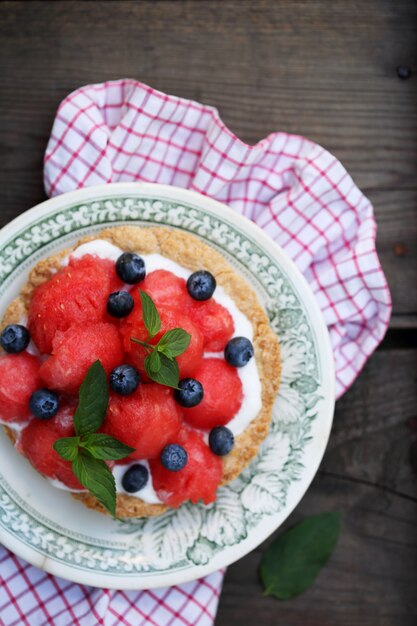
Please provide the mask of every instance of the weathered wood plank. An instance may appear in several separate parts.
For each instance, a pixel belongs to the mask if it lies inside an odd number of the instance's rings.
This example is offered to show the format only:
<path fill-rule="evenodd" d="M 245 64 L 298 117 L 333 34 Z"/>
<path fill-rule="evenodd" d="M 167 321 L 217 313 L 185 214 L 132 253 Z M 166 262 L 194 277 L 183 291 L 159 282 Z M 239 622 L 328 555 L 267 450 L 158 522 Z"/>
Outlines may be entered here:
<path fill-rule="evenodd" d="M 319 477 L 309 491 L 302 504 L 291 518 L 291 523 L 301 520 L 304 516 L 337 509 L 343 511 L 343 528 L 337 549 L 311 588 L 298 598 L 282 603 L 272 598 L 264 598 L 257 574 L 261 553 L 255 551 L 228 569 L 218 615 L 215 626 L 259 626 L 275 626 L 280 623 L 289 626 L 309 625 L 334 626 L 414 626 L 416 622 L 415 582 L 413 577 L 417 564 L 417 547 L 415 542 L 416 504 L 394 496 L 385 497 L 384 493 L 371 487 L 326 477 Z"/>
<path fill-rule="evenodd" d="M 329 10 L 320 2 L 227 2 L 109 2 L 102 3 L 0 2 L 0 74 L 3 80 L 0 95 L 0 146 L 1 225 L 44 198 L 41 176 L 42 158 L 57 105 L 68 92 L 84 83 L 130 75 L 169 92 L 202 100 L 218 107 L 226 123 L 243 139 L 253 143 L 276 129 L 305 134 L 337 154 L 374 203 L 379 224 L 378 249 L 393 292 L 394 312 L 406 316 L 417 312 L 417 260 L 416 109 L 417 81 L 399 81 L 394 68 L 400 63 L 416 65 L 417 48 L 413 20 L 417 7 L 411 2 L 334 2 Z M 395 244 L 405 245 L 404 257 L 394 253 Z"/>
<path fill-rule="evenodd" d="M 417 564 L 417 540 L 416 536 L 417 508 L 416 477 L 412 472 L 409 457 L 410 444 L 417 436 L 405 423 L 417 414 L 417 350 L 377 351 L 352 388 L 338 403 L 330 442 L 320 471 L 306 495 L 284 527 L 288 526 L 308 515 L 329 510 L 341 510 L 343 517 L 343 531 L 335 553 L 311 589 L 294 600 L 282 603 L 263 596 L 257 573 L 261 552 L 271 540 L 228 569 L 216 626 L 240 624 L 270 626 L 281 623 L 290 626 L 302 624 L 320 624 L 326 626 L 413 626 L 417 617 L 414 574 Z"/>
<path fill-rule="evenodd" d="M 390 328 L 395 329 L 417 329 L 417 315 L 396 315 L 394 314 L 391 319 Z"/>

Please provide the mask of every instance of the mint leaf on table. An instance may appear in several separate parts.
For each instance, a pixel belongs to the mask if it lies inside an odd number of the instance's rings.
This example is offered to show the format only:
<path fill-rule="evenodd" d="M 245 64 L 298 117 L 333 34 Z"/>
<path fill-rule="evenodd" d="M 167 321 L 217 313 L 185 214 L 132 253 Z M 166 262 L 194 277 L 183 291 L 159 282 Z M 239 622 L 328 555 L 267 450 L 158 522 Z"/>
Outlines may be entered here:
<path fill-rule="evenodd" d="M 82 485 L 115 517 L 116 507 L 116 493 L 114 477 L 104 461 L 123 459 L 135 450 L 107 434 L 94 432 L 100 428 L 104 420 L 108 404 L 109 393 L 106 373 L 99 359 L 89 369 L 80 388 L 78 405 L 73 417 L 74 426 L 77 436 L 58 439 L 53 443 L 53 448 L 64 460 L 72 462 L 72 471 Z"/>
<path fill-rule="evenodd" d="M 150 360 L 152 355 L 148 355 L 145 359 L 145 369 L 149 377 L 156 382 L 171 387 L 178 388 L 179 378 L 179 368 L 175 359 L 170 359 L 160 352 L 159 356 L 161 365 L 158 371 L 152 371 L 150 364 Z"/>
<path fill-rule="evenodd" d="M 260 576 L 267 595 L 271 595 L 281 600 L 293 598 L 303 592 L 311 585 L 334 550 L 341 529 L 341 516 L 339 512 L 329 512 L 307 518 L 285 532 L 273 542 L 263 555 L 260 566 Z"/>
<path fill-rule="evenodd" d="M 94 433 L 86 436 L 82 437 L 79 445 L 93 457 L 97 459 L 106 460 L 119 460 L 124 458 L 136 450 L 135 449 L 124 444 L 111 436 L 104 433 Z"/>
<path fill-rule="evenodd" d="M 157 345 L 157 350 L 165 355 L 169 358 L 173 358 L 182 354 L 189 346 L 191 339 L 191 334 L 180 328 L 175 328 L 168 331 L 162 336 Z"/>
<path fill-rule="evenodd" d="M 81 484 L 86 487 L 93 496 L 115 517 L 116 513 L 116 490 L 114 477 L 110 470 L 103 460 L 94 458 L 84 451 L 80 451 L 75 459 L 72 463 L 72 468 L 75 475 Z"/>
<path fill-rule="evenodd" d="M 145 327 L 148 332 L 150 338 L 154 337 L 160 330 L 161 326 L 161 320 L 159 314 L 153 301 L 151 297 L 145 292 L 140 290 L 139 292 L 140 294 L 142 305 L 142 315 Z"/>
<path fill-rule="evenodd" d="M 68 461 L 73 461 L 76 457 L 78 453 L 78 446 L 80 442 L 80 437 L 77 436 L 73 437 L 69 437 L 58 439 L 53 445 L 53 447 L 58 454 L 64 459 Z"/>
<path fill-rule="evenodd" d="M 104 419 L 108 404 L 108 386 L 106 373 L 100 361 L 98 359 L 89 369 L 81 385 L 79 392 L 79 402 L 73 418 L 75 430 L 78 435 L 93 433 L 99 429 Z"/>

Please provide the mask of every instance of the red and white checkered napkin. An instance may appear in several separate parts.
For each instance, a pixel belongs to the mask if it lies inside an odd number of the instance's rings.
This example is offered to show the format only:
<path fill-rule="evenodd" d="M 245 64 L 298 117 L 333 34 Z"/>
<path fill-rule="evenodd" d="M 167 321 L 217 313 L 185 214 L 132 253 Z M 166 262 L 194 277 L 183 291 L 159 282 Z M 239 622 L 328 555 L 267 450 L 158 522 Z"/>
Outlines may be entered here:
<path fill-rule="evenodd" d="M 384 335 L 390 316 L 390 295 L 375 249 L 376 226 L 371 205 L 355 185 L 341 164 L 321 147 L 301 137 L 284 133 L 274 133 L 254 146 L 245 145 L 225 127 L 215 109 L 198 103 L 166 95 L 131 79 L 80 88 L 68 96 L 59 107 L 46 153 L 44 175 L 46 191 L 51 196 L 86 186 L 118 181 L 139 181 L 156 182 L 188 188 L 222 201 L 258 224 L 288 253 L 308 280 L 319 302 L 329 329 L 336 366 L 338 397 L 348 388 Z M 222 581 L 222 573 L 218 572 L 199 581 L 163 590 L 135 592 L 99 590 L 69 583 L 48 575 L 30 566 L 4 550 L 0 558 L 3 583 L 0 593 L 0 616 L 5 624 L 78 624 L 82 626 L 100 624 L 201 626 L 213 623 Z"/>

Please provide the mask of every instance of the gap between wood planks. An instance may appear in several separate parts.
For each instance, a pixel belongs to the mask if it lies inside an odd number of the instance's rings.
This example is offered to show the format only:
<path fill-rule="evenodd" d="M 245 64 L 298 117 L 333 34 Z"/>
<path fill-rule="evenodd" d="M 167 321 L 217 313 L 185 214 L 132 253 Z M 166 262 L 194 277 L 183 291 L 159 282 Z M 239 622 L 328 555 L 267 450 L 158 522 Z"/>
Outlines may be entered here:
<path fill-rule="evenodd" d="M 324 470 L 319 470 L 318 475 L 329 478 L 340 480 L 371 487 L 375 489 L 379 489 L 389 493 L 397 497 L 406 499 L 412 502 L 417 503 L 417 498 L 404 493 L 398 491 L 385 485 L 377 483 L 367 480 L 346 475 L 342 475 Z"/>
<path fill-rule="evenodd" d="M 414 325 L 400 326 L 396 326 L 391 323 L 386 335 L 382 342 L 378 347 L 378 350 L 382 351 L 386 350 L 403 349 L 410 349 L 417 348 L 417 316 L 412 320 Z"/>

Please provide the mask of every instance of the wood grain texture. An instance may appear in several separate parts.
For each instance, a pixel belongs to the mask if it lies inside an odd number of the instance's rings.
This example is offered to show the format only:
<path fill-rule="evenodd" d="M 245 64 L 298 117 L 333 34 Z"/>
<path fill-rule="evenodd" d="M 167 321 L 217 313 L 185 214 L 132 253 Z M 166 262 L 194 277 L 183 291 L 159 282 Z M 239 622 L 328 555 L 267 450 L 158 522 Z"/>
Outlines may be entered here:
<path fill-rule="evenodd" d="M 306 495 L 283 527 L 290 526 L 308 515 L 330 510 L 340 510 L 342 514 L 342 533 L 335 552 L 313 586 L 302 595 L 288 602 L 281 602 L 263 596 L 257 573 L 261 554 L 276 534 L 252 553 L 228 569 L 216 626 L 244 624 L 299 626 L 414 626 L 417 618 L 417 604 L 415 598 L 415 574 L 417 567 L 417 508 L 416 477 L 412 472 L 409 460 L 410 446 L 417 437 L 406 424 L 417 415 L 417 350 L 381 350 L 369 361 L 359 378 L 338 404 L 330 442 L 319 472 Z"/>
<path fill-rule="evenodd" d="M 317 626 L 413 626 L 417 619 L 415 584 L 417 557 L 416 532 L 416 477 L 412 472 L 408 450 L 417 436 L 405 423 L 417 422 L 417 288 L 417 80 L 417 6 L 414 0 L 232 0 L 208 1 L 0 2 L 0 185 L 1 191 L 0 226 L 45 198 L 42 183 L 42 159 L 57 106 L 68 93 L 82 84 L 132 76 L 164 91 L 217 106 L 225 123 L 243 140 L 253 144 L 277 129 L 307 136 L 336 154 L 374 205 L 378 224 L 377 248 L 392 291 L 394 311 L 389 334 L 350 391 L 338 402 L 334 427 L 321 471 L 286 526 L 309 514 L 340 508 L 343 514 L 343 532 L 335 554 L 310 591 L 285 604 L 263 596 L 256 571 L 264 545 L 228 569 L 216 626 Z M 410 66 L 414 74 L 407 80 L 400 80 L 395 72 L 398 65 Z"/>
<path fill-rule="evenodd" d="M 165 91 L 200 100 L 218 107 L 225 122 L 244 140 L 252 144 L 277 129 L 302 134 L 322 144 L 342 160 L 354 178 L 373 201 L 380 226 L 378 248 L 384 268 L 393 288 L 394 312 L 404 315 L 417 311 L 417 293 L 406 288 L 409 280 L 417 281 L 416 239 L 417 93 L 415 77 L 403 82 L 396 75 L 397 64 L 416 66 L 417 46 L 414 25 L 417 6 L 412 0 L 324 1 L 299 0 L 246 2 L 225 0 L 210 2 L 0 2 L 0 79 L 0 130 L 1 142 L 0 183 L 2 190 L 1 223 L 45 198 L 40 174 L 43 155 L 56 108 L 67 93 L 81 85 L 126 76 L 134 77 Z M 407 258 L 398 259 L 392 249 L 397 242 L 407 246 Z"/>

